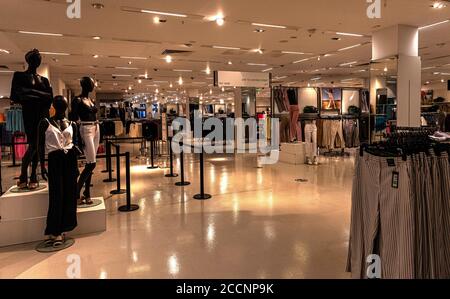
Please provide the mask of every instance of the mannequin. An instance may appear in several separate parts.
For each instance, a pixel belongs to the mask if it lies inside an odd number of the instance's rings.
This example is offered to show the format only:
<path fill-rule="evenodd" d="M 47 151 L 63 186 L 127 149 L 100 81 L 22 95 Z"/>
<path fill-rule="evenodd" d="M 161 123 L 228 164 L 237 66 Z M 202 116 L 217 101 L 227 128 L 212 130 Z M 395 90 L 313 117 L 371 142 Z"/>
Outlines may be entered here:
<path fill-rule="evenodd" d="M 305 129 L 304 128 L 305 132 L 306 154 L 306 164 L 311 165 L 318 165 L 318 161 L 317 150 L 318 146 L 317 141 L 317 129 L 316 120 L 306 120 Z"/>
<path fill-rule="evenodd" d="M 98 110 L 93 99 L 89 98 L 89 94 L 95 89 L 95 83 L 93 79 L 89 77 L 83 77 L 80 81 L 82 90 L 81 95 L 73 99 L 72 103 L 71 120 L 77 122 L 79 126 L 81 140 L 84 146 L 83 149 L 87 163 L 79 178 L 78 183 L 77 197 L 79 206 L 85 204 L 89 205 L 93 203 L 91 198 L 90 189 L 92 174 L 96 166 L 96 157 L 99 146 L 100 138 L 100 129 L 97 117 Z M 84 184 L 85 188 L 82 197 L 80 194 Z"/>
<path fill-rule="evenodd" d="M 302 142 L 301 129 L 299 125 L 298 119 L 300 111 L 298 104 L 297 90 L 295 89 L 290 88 L 287 92 L 289 104 L 290 122 L 290 142 L 297 142 L 295 141 Z"/>
<path fill-rule="evenodd" d="M 67 100 L 61 96 L 56 96 L 53 101 L 53 106 L 55 110 L 55 115 L 51 118 L 42 119 L 39 125 L 38 149 L 41 167 L 41 172 L 44 179 L 48 180 L 49 190 L 49 208 L 47 218 L 47 226 L 45 232 L 47 238 L 45 245 L 57 248 L 63 246 L 65 242 L 65 238 L 64 233 L 71 231 L 77 227 L 77 205 L 76 200 L 78 169 L 77 162 L 77 157 L 80 153 L 77 147 L 77 127 L 75 123 L 71 122 L 64 117 L 68 106 Z M 48 154 L 48 172 L 45 166 L 45 154 Z"/>
<path fill-rule="evenodd" d="M 38 133 L 37 129 L 41 120 L 49 116 L 49 111 L 53 98 L 53 92 L 48 79 L 37 74 L 37 68 L 41 65 L 42 57 L 37 49 L 33 49 L 26 54 L 25 59 L 28 64 L 28 69 L 24 72 L 15 72 L 13 78 L 11 92 L 11 100 L 22 105 L 23 116 L 26 136 L 27 136 L 28 148 L 23 158 L 20 178 L 17 184 L 20 189 L 28 189 L 33 190 L 38 187 L 38 183 L 36 171 L 38 163 L 37 144 Z M 29 184 L 28 181 L 28 168 L 31 163 L 32 169 Z"/>

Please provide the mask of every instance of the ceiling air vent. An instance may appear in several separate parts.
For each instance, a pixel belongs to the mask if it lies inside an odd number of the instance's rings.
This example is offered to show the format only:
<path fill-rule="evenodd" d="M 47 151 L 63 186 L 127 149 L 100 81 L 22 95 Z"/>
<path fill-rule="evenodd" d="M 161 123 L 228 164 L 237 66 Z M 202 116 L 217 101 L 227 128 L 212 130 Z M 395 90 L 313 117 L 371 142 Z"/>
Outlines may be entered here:
<path fill-rule="evenodd" d="M 167 49 L 162 52 L 162 55 L 189 55 L 193 52 L 192 51 L 180 50 L 175 50 Z"/>

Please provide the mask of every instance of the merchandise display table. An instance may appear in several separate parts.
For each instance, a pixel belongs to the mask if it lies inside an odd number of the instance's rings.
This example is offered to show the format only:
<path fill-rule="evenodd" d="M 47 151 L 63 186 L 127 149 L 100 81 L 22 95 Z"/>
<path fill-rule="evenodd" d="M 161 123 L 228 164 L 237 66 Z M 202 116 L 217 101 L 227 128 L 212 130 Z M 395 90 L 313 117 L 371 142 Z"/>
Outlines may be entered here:
<path fill-rule="evenodd" d="M 44 234 L 49 202 L 47 184 L 42 184 L 46 187 L 41 190 L 31 192 L 17 193 L 11 192 L 14 187 L 10 188 L 0 199 L 0 247 L 15 245 L 43 240 L 45 238 Z M 90 208 L 78 209 L 78 227 L 73 231 L 66 235 L 73 236 L 106 231 L 106 208 L 103 198 L 95 198 L 96 201 L 100 200 L 101 204 Z"/>
<path fill-rule="evenodd" d="M 306 157 L 305 154 L 305 143 L 282 143 L 280 146 L 279 162 L 287 163 L 297 165 L 306 163 L 305 162 Z"/>

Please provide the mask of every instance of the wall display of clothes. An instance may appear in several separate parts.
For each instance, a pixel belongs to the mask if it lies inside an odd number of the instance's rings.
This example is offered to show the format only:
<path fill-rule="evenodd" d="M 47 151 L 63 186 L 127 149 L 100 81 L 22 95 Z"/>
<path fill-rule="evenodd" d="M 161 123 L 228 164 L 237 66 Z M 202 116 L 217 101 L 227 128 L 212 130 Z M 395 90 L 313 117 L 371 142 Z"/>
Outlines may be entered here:
<path fill-rule="evenodd" d="M 364 89 L 362 90 L 361 91 L 361 98 L 360 96 L 361 104 L 360 102 L 361 113 L 366 114 L 370 113 L 370 94 L 369 90 Z"/>
<path fill-rule="evenodd" d="M 142 123 L 136 122 L 137 123 L 132 123 L 130 127 L 129 137 L 134 138 L 142 137 Z"/>
<path fill-rule="evenodd" d="M 342 89 L 338 88 L 322 88 L 321 91 L 321 113 L 324 114 L 339 114 L 341 113 L 342 103 Z"/>
<path fill-rule="evenodd" d="M 343 128 L 345 144 L 345 147 L 350 148 L 352 148 L 359 147 L 360 143 L 360 134 L 359 123 L 359 119 L 355 118 L 344 118 L 343 121 Z"/>
<path fill-rule="evenodd" d="M 367 269 L 366 258 L 373 253 L 379 255 L 382 261 L 381 278 L 386 279 L 450 279 L 450 175 L 449 148 L 447 143 L 446 150 L 442 150 L 446 145 L 437 145 L 411 151 L 407 157 L 386 158 L 382 155 L 393 156 L 391 149 L 385 152 L 380 149 L 366 149 L 362 156 L 356 156 L 356 166 L 353 184 L 350 237 L 347 270 L 355 278 L 367 278 Z M 384 150 L 389 147 L 383 145 Z"/>
<path fill-rule="evenodd" d="M 275 104 L 275 112 L 276 114 L 289 111 L 289 102 L 286 88 L 279 87 L 276 87 L 272 88 L 272 97 Z"/>
<path fill-rule="evenodd" d="M 342 119 L 322 119 L 322 131 L 321 129 L 322 135 L 322 147 L 326 148 L 326 149 L 330 150 L 338 148 L 342 149 L 345 148 L 345 142 L 344 137 Z"/>
<path fill-rule="evenodd" d="M 6 130 L 10 132 L 25 132 L 22 110 L 20 107 L 12 107 L 9 109 L 7 109 L 7 114 L 6 118 L 7 118 L 6 126 Z"/>

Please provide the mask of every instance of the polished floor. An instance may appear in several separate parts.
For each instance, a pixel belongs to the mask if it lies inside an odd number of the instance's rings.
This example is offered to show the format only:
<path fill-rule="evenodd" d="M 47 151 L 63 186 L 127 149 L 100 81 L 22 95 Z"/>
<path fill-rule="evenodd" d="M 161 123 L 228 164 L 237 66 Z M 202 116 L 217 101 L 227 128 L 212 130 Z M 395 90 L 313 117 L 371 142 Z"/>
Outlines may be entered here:
<path fill-rule="evenodd" d="M 66 278 L 69 256 L 75 254 L 81 258 L 81 278 L 299 278 L 350 278 L 345 270 L 350 218 L 351 187 L 353 172 L 353 158 L 321 158 L 321 166 L 292 165 L 281 163 L 271 166 L 258 167 L 256 155 L 246 154 L 242 155 L 214 155 L 205 157 L 205 189 L 214 197 L 207 201 L 198 201 L 191 198 L 199 191 L 199 157 L 188 156 L 186 163 L 186 176 L 193 184 L 184 188 L 173 186 L 180 178 L 164 178 L 169 169 L 146 170 L 145 160 L 134 158 L 132 162 L 132 199 L 141 206 L 138 211 L 129 214 L 117 212 L 117 207 L 124 203 L 124 196 L 110 196 L 109 192 L 116 185 L 102 183 L 106 175 L 98 171 L 105 168 L 101 163 L 95 175 L 93 196 L 105 196 L 107 204 L 107 231 L 100 234 L 78 237 L 73 247 L 61 252 L 50 254 L 37 253 L 34 249 L 36 243 L 0 248 L 0 278 Z M 3 167 L 3 186 L 14 183 L 12 178 L 19 170 Z"/>

